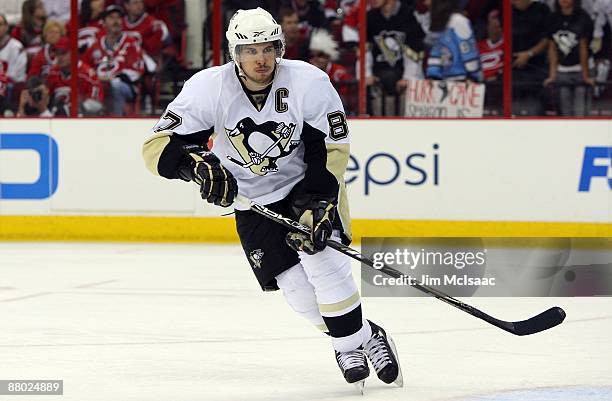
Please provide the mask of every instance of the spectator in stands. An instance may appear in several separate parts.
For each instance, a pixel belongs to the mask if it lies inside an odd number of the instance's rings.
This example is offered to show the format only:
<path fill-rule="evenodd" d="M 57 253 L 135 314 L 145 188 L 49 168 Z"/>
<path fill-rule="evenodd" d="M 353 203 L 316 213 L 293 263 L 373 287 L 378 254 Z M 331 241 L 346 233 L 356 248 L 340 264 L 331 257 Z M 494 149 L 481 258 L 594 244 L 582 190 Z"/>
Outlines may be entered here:
<path fill-rule="evenodd" d="M 158 19 L 164 22 L 170 33 L 172 43 L 176 45 L 180 44 L 182 35 L 187 26 L 185 18 L 185 0 L 145 0 L 145 5 L 147 12 L 157 19 Z"/>
<path fill-rule="evenodd" d="M 28 79 L 26 88 L 21 91 L 18 110 L 17 113 L 17 117 L 52 117 L 53 113 L 49 109 L 50 95 L 48 86 L 40 76 L 33 76 Z"/>
<path fill-rule="evenodd" d="M 21 13 L 23 0 L 2 0 L 2 5 L 0 10 L 5 16 L 5 18 L 9 26 L 13 26 L 17 24 L 21 18 Z"/>
<path fill-rule="evenodd" d="M 503 33 L 500 18 L 500 14 L 498 10 L 494 10 L 489 13 L 487 21 L 487 37 L 478 43 L 478 47 L 484 78 L 487 82 L 499 81 L 503 71 Z"/>
<path fill-rule="evenodd" d="M 328 74 L 332 83 L 340 83 L 341 81 L 353 79 L 344 67 L 335 63 L 339 55 L 338 45 L 329 32 L 323 29 L 317 29 L 311 34 L 309 47 L 310 57 L 309 62 Z"/>
<path fill-rule="evenodd" d="M 163 46 L 169 44 L 170 40 L 169 30 L 164 22 L 159 20 L 145 12 L 144 4 L 144 0 L 124 0 L 123 2 L 126 13 L 123 19 L 123 29 L 138 39 L 147 55 L 158 61 Z"/>
<path fill-rule="evenodd" d="M 57 62 L 51 69 L 47 78 L 51 98 L 52 110 L 55 110 L 54 115 L 70 115 L 71 101 L 71 78 L 72 74 L 71 65 L 70 41 L 64 37 L 59 40 L 54 47 L 54 53 L 56 54 Z M 102 85 L 97 76 L 94 69 L 79 59 L 77 68 L 78 72 L 78 94 L 79 113 L 87 116 L 100 115 L 103 109 L 104 93 Z"/>
<path fill-rule="evenodd" d="M 610 42 L 606 43 L 602 43 L 604 35 L 604 29 L 607 23 L 610 28 L 612 28 L 612 0 L 599 0 L 594 4 L 592 16 L 594 23 L 593 39 L 590 45 L 593 54 L 599 53 L 604 47 L 610 47 Z"/>
<path fill-rule="evenodd" d="M 310 31 L 309 27 L 300 28 L 297 12 L 291 8 L 282 8 L 279 12 L 279 16 L 280 22 L 285 39 L 285 58 L 306 61 L 308 60 L 308 48 Z"/>
<path fill-rule="evenodd" d="M 359 16 L 360 2 L 356 0 L 341 1 L 341 7 L 343 11 L 341 34 L 342 42 L 347 43 L 353 43 L 355 44 L 359 42 Z"/>
<path fill-rule="evenodd" d="M 136 39 L 127 35 L 122 29 L 123 10 L 119 6 L 111 5 L 105 9 L 103 16 L 104 26 L 106 34 L 98 40 L 87 50 L 82 59 L 86 63 L 94 67 L 100 80 L 108 85 L 110 100 L 112 104 L 110 108 L 113 116 L 124 116 L 124 108 L 127 102 L 134 101 L 139 90 L 138 86 L 144 70 L 144 65 L 142 49 Z"/>
<path fill-rule="evenodd" d="M 227 14 L 228 11 L 234 12 L 240 9 L 250 9 L 259 7 L 270 12 L 274 18 L 278 17 L 276 13 L 280 7 L 280 0 L 223 0 L 224 12 Z M 164 1 L 160 0 L 146 0 L 147 6 L 153 1 L 153 2 L 157 1 L 159 3 Z M 286 6 L 287 0 L 285 0 L 283 5 Z M 290 0 L 289 3 L 290 6 Z"/>
<path fill-rule="evenodd" d="M 104 34 L 103 22 L 101 17 L 104 11 L 105 0 L 83 0 L 81 4 L 81 9 L 79 19 L 78 44 L 79 49 L 82 53 L 93 44 L 98 39 Z"/>
<path fill-rule="evenodd" d="M 1 58 L 0 59 L 0 117 L 5 115 L 5 110 L 7 110 L 9 101 L 8 97 L 9 87 L 9 79 L 7 73 L 8 72 Z M 3 42 L 3 38 L 8 36 L 7 33 L 8 29 L 8 25 L 5 15 L 0 14 L 0 58 L 4 48 Z"/>
<path fill-rule="evenodd" d="M 162 57 L 162 49 L 171 44 L 171 38 L 166 24 L 162 21 L 145 12 L 144 4 L 144 0 L 123 0 L 124 7 L 127 12 L 123 19 L 123 29 L 130 35 L 137 39 L 143 49 L 143 55 L 146 73 L 143 78 L 142 95 L 145 99 L 146 110 L 147 114 L 152 112 L 153 101 L 156 97 L 156 82 L 158 82 L 160 72 L 165 63 Z"/>
<path fill-rule="evenodd" d="M 0 117 L 8 117 L 13 115 L 12 111 L 9 109 L 8 88 L 8 78 L 6 74 L 0 73 Z"/>
<path fill-rule="evenodd" d="M 42 30 L 47 18 L 43 4 L 41 0 L 24 0 L 22 7 L 22 17 L 20 22 L 13 30 L 11 35 L 22 43 L 26 49 L 29 61 L 32 58 L 41 50 L 43 42 L 42 37 Z"/>
<path fill-rule="evenodd" d="M 480 83 L 483 79 L 478 50 L 470 22 L 464 15 L 460 13 L 457 0 L 432 0 L 431 9 L 431 31 L 440 34 L 430 52 L 427 64 L 427 77 L 432 79 L 445 80 L 467 80 Z"/>
<path fill-rule="evenodd" d="M 336 35 L 340 36 L 342 27 L 342 21 L 344 14 L 344 8 L 343 6 L 346 1 L 336 0 L 322 0 L 324 14 L 327 19 L 329 26 L 329 30 L 331 34 L 332 32 L 332 37 L 336 38 Z"/>
<path fill-rule="evenodd" d="M 603 1 L 609 1 L 607 0 L 583 0 L 581 4 L 581 6 L 591 17 L 593 20 L 593 13 L 597 3 L 601 3 Z M 556 0 L 535 0 L 547 5 L 552 13 L 555 9 Z"/>
<path fill-rule="evenodd" d="M 65 34 L 65 28 L 63 24 L 53 20 L 48 20 L 43 29 L 43 39 L 44 43 L 43 47 L 34 57 L 31 61 L 28 71 L 28 77 L 35 75 L 39 75 L 43 77 L 47 76 L 51 67 L 55 61 L 55 55 L 53 51 L 53 47 Z"/>
<path fill-rule="evenodd" d="M 64 0 L 42 0 L 48 19 L 56 20 L 66 24 L 70 19 L 71 6 L 70 1 Z"/>
<path fill-rule="evenodd" d="M 323 29 L 317 29 L 311 34 L 309 47 L 310 53 L 310 58 L 309 62 L 327 73 L 333 85 L 337 88 L 345 107 L 345 111 L 349 114 L 354 113 L 356 108 L 356 88 L 354 77 L 350 75 L 346 68 L 334 62 L 338 59 L 339 53 L 337 43 L 329 33 Z"/>
<path fill-rule="evenodd" d="M 612 0 L 598 0 L 594 6 L 593 12 L 594 25 L 593 38 L 591 42 L 590 47 L 595 59 L 595 79 L 598 84 L 604 84 L 595 87 L 594 94 L 596 97 L 602 95 L 605 89 L 605 83 L 608 79 L 612 60 Z"/>
<path fill-rule="evenodd" d="M 513 54 L 512 79 L 513 113 L 521 115 L 542 115 L 542 87 L 539 83 L 547 76 L 546 57 L 546 51 L 548 44 L 547 36 L 548 32 L 547 24 L 550 12 L 549 8 L 544 4 L 530 0 L 512 0 L 512 50 Z"/>
<path fill-rule="evenodd" d="M 399 0 L 372 0 L 372 8 L 367 14 L 367 37 L 368 53 L 366 57 L 366 84 L 370 87 L 371 107 L 370 113 L 374 115 L 403 115 L 400 97 L 401 92 L 405 90 L 408 78 L 423 78 L 422 65 L 424 33 L 409 7 Z"/>
<path fill-rule="evenodd" d="M 26 76 L 27 57 L 22 44 L 17 40 L 11 37 L 8 33 L 8 24 L 5 16 L 0 13 L 0 91 L 6 107 L 11 103 L 16 104 L 10 101 L 13 99 L 13 91 L 16 85 L 25 82 Z M 20 93 L 16 90 L 15 97 Z"/>
<path fill-rule="evenodd" d="M 426 36 L 424 41 L 426 47 L 430 47 L 434 44 L 428 42 L 428 37 L 430 36 L 431 16 L 430 12 L 431 4 L 431 0 L 417 0 L 414 11 L 414 15 Z"/>
<path fill-rule="evenodd" d="M 549 27 L 549 34 L 550 42 L 548 51 L 549 61 L 549 76 L 544 82 L 545 86 L 555 82 L 559 86 L 560 107 L 562 116 L 585 116 L 589 113 L 594 79 L 590 76 L 589 65 L 589 45 L 593 32 L 593 23 L 588 14 L 582 9 L 580 0 L 557 0 Z"/>
<path fill-rule="evenodd" d="M 311 28 L 322 28 L 329 29 L 329 23 L 326 17 L 321 3 L 317 0 L 292 0 L 291 4 L 292 8 L 296 10 L 301 25 L 307 25 Z"/>
<path fill-rule="evenodd" d="M 484 107 L 490 115 L 501 115 L 503 111 L 503 95 L 502 78 L 504 61 L 503 34 L 499 10 L 492 10 L 487 17 L 487 34 L 485 38 L 478 43 L 478 46 L 484 79 L 487 85 L 485 93 Z"/>
<path fill-rule="evenodd" d="M 473 30 L 475 38 L 479 41 L 487 35 L 488 19 L 489 14 L 496 9 L 501 15 L 503 8 L 503 0 L 462 0 L 460 3 L 460 8 L 462 8 L 462 13 L 470 20 Z"/>

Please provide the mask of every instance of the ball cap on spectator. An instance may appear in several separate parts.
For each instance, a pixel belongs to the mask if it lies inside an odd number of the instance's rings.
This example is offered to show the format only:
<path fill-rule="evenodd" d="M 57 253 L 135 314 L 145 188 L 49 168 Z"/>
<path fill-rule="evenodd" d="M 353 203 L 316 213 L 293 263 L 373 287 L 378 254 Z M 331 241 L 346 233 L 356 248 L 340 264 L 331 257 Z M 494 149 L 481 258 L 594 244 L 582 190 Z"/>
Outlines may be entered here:
<path fill-rule="evenodd" d="M 103 19 L 105 18 L 112 13 L 115 12 L 119 13 L 122 17 L 124 15 L 124 11 L 123 10 L 120 6 L 116 5 L 111 5 L 107 6 L 101 16 Z"/>
<path fill-rule="evenodd" d="M 66 37 L 61 37 L 56 44 L 52 46 L 54 51 L 57 52 L 62 53 L 69 52 L 71 49 L 71 45 L 69 39 Z"/>

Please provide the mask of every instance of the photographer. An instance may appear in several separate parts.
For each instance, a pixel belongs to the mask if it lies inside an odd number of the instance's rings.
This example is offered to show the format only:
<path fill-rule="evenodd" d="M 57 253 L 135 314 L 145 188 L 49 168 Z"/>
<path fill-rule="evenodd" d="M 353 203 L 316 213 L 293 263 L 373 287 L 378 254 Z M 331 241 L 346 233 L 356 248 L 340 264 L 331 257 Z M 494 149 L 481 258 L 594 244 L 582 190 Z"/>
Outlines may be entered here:
<path fill-rule="evenodd" d="M 27 82 L 27 89 L 22 90 L 20 97 L 19 106 L 17 114 L 17 117 L 52 117 L 53 113 L 48 108 L 50 99 L 49 90 L 45 83 L 40 76 L 32 76 Z"/>

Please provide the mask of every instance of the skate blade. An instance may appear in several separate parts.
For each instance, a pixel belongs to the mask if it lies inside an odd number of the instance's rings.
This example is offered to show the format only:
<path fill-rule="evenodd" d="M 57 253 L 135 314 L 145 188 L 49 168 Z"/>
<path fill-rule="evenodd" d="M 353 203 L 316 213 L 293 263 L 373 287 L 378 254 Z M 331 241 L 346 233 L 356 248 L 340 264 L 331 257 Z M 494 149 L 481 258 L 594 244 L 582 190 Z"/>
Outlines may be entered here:
<path fill-rule="evenodd" d="M 396 379 L 393 383 L 397 385 L 399 387 L 403 387 L 403 376 L 401 368 L 401 366 L 399 358 L 395 344 L 391 336 L 387 336 L 391 349 L 393 353 L 398 364 L 398 375 Z"/>
<path fill-rule="evenodd" d="M 362 395 L 364 395 L 365 380 L 363 380 L 353 383 L 357 389 L 360 393 Z"/>

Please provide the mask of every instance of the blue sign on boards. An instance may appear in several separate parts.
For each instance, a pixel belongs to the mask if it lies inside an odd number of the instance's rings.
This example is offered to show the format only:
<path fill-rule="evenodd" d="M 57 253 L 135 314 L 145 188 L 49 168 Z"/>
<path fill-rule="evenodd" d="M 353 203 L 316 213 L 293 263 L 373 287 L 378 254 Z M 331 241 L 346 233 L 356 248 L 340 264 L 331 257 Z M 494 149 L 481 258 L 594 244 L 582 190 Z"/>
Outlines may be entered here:
<path fill-rule="evenodd" d="M 33 183 L 4 183 L 0 182 L 0 199 L 44 199 L 48 198 L 57 190 L 58 182 L 58 146 L 56 141 L 48 135 L 39 133 L 0 133 L 0 151 L 5 150 L 33 150 L 38 153 L 40 159 L 39 168 L 40 173 L 38 179 Z"/>
<path fill-rule="evenodd" d="M 578 192 L 586 192 L 590 191 L 591 180 L 598 177 L 600 178 L 607 179 L 609 188 L 612 189 L 612 179 L 609 175 L 609 173 L 612 169 L 612 147 L 586 147 L 585 149 Z M 597 158 L 600 162 L 596 163 Z"/>

